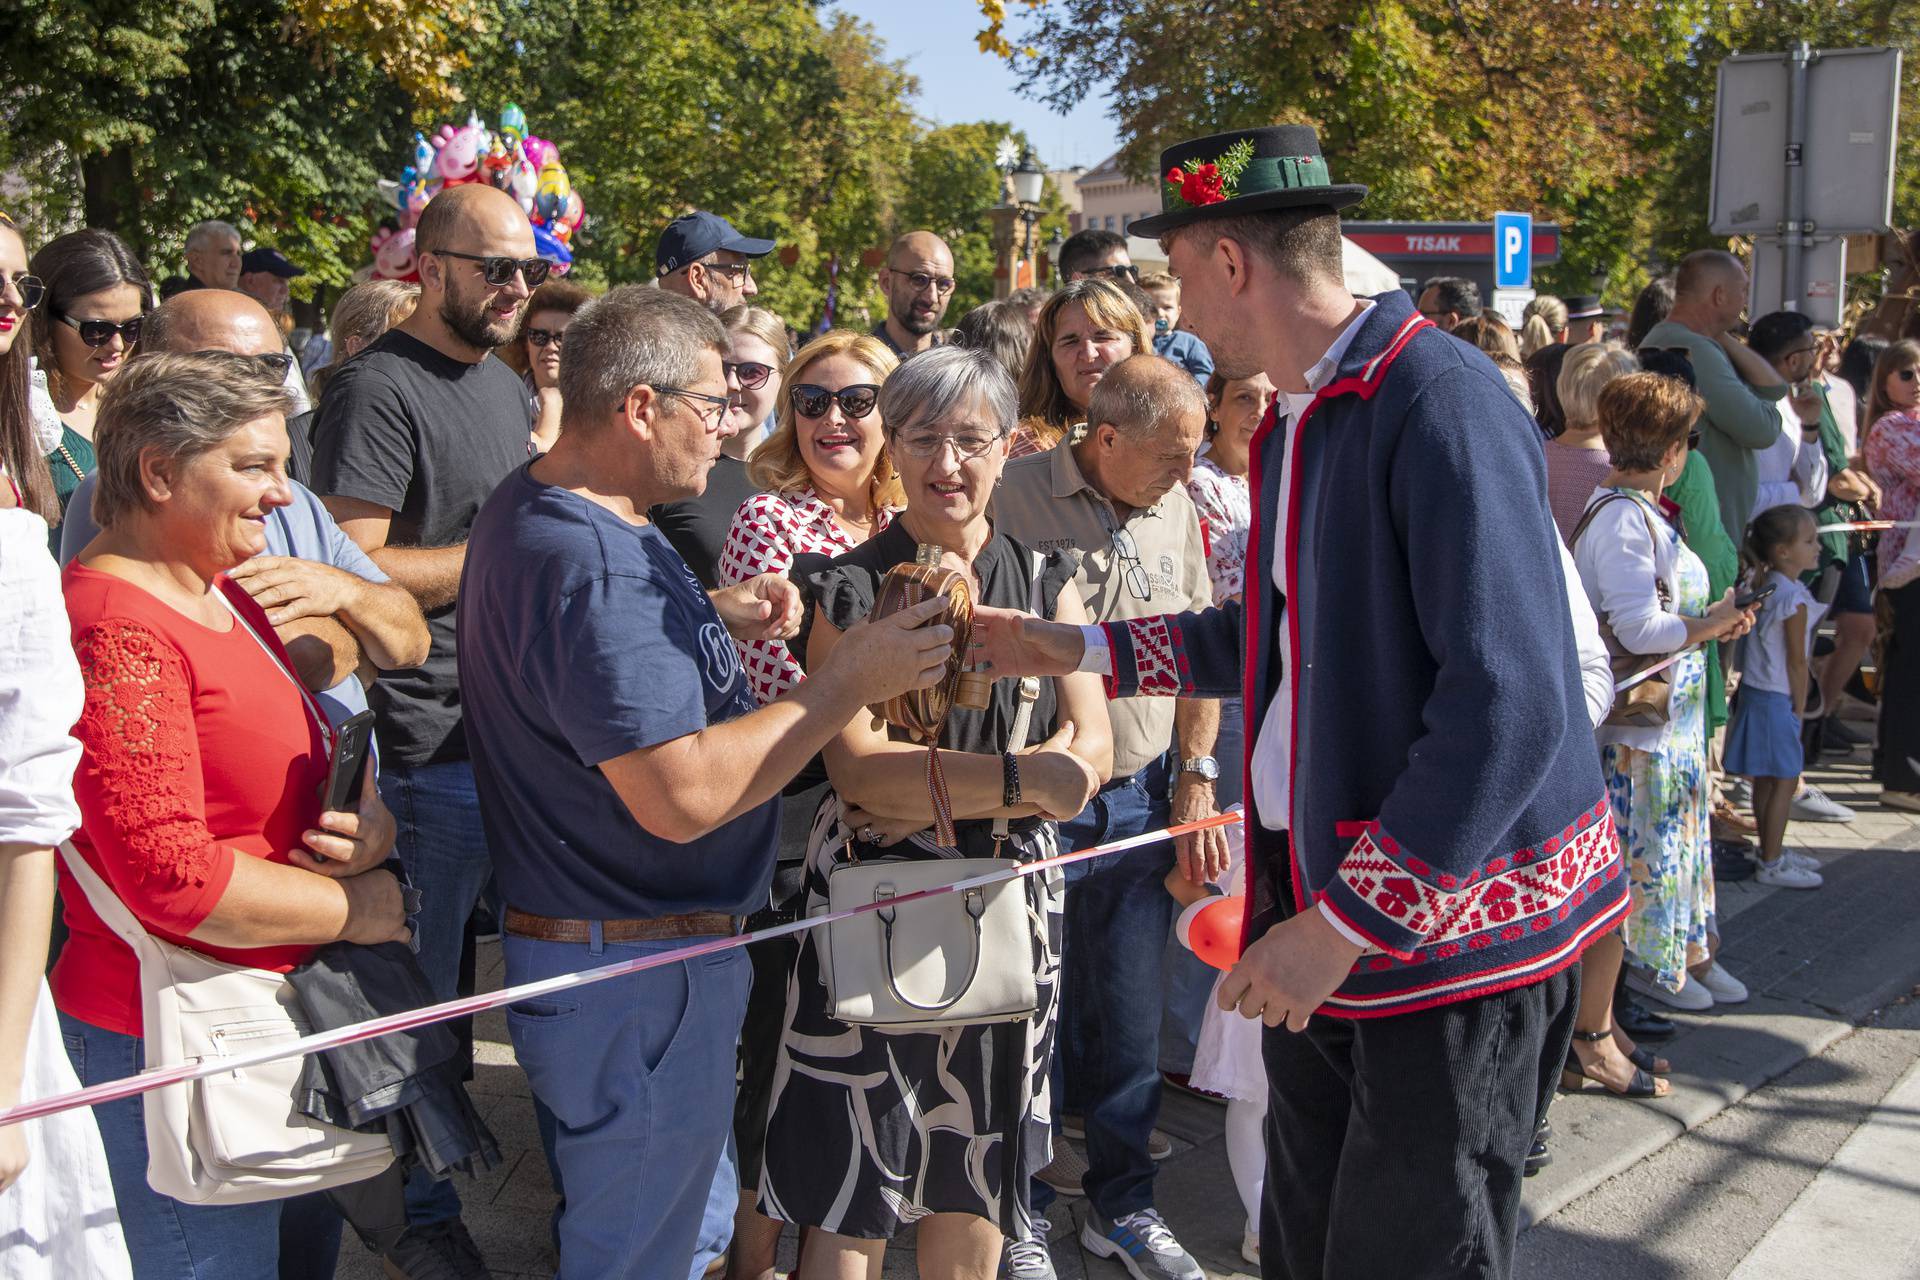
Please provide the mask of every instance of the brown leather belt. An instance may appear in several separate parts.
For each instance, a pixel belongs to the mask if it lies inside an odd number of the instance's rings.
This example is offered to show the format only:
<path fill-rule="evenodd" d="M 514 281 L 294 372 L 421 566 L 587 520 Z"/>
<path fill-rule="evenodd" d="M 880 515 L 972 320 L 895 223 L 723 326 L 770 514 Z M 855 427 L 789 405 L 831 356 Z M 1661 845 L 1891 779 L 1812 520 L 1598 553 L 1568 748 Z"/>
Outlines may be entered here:
<path fill-rule="evenodd" d="M 549 918 L 509 908 L 504 923 L 505 933 L 528 939 L 567 943 L 589 943 L 593 924 L 599 924 L 603 942 L 616 943 L 739 934 L 744 918 L 717 912 L 699 912 L 644 919 L 614 919 L 599 921 Z"/>

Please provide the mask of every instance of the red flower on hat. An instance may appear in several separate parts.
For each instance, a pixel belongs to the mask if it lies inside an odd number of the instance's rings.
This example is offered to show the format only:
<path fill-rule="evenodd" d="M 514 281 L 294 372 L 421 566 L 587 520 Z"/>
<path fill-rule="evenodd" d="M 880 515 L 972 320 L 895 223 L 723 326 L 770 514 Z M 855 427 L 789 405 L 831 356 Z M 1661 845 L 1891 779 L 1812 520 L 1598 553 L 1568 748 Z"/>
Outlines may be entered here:
<path fill-rule="evenodd" d="M 1239 177 L 1252 158 L 1252 141 L 1243 139 L 1214 161 L 1170 168 L 1164 176 L 1168 199 L 1183 207 L 1200 207 L 1223 202 L 1235 197 Z"/>

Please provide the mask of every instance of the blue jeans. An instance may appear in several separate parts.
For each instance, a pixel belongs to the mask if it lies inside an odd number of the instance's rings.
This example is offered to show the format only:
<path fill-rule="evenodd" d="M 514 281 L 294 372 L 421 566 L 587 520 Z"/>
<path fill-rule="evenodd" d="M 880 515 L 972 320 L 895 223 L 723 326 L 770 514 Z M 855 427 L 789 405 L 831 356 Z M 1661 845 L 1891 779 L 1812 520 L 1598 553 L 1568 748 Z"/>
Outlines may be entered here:
<path fill-rule="evenodd" d="M 726 1246 L 738 1200 L 734 1171 L 724 1165 L 732 1116 L 736 1044 L 752 976 L 745 950 L 736 949 L 511 1005 L 506 1015 L 510 1037 L 537 1104 L 543 1109 L 542 1135 L 563 1201 L 558 1221 L 559 1279 L 695 1275 Z M 507 984 L 517 985 L 682 947 L 695 940 L 575 944 L 538 941 L 507 934 L 503 939 Z"/>
<path fill-rule="evenodd" d="M 136 1280 L 280 1280 L 284 1277 L 332 1276 L 336 1265 L 343 1222 L 322 1193 L 242 1205 L 188 1205 L 152 1190 L 146 1182 L 148 1155 L 142 1099 L 135 1097 L 92 1107 L 104 1146 L 117 1208 Z M 133 1076 L 145 1066 L 142 1039 L 107 1030 L 59 1013 L 63 1043 L 83 1087 Z M 301 1251 L 282 1261 L 282 1240 Z"/>
<path fill-rule="evenodd" d="M 390 765 L 377 776 L 381 798 L 394 815 L 398 829 L 395 850 L 414 886 L 421 891 L 421 911 L 413 921 L 415 949 L 436 1001 L 455 999 L 467 922 L 492 873 L 470 762 L 456 761 L 423 766 Z M 451 1178 L 437 1179 L 418 1166 L 408 1176 L 406 1191 L 409 1222 L 419 1225 L 460 1217 L 461 1201 Z M 470 1020 L 456 1033 L 469 1036 Z"/>
<path fill-rule="evenodd" d="M 1163 1070 L 1184 1074 L 1191 1072 L 1205 1009 L 1219 973 L 1188 950 L 1170 933 L 1166 943 L 1165 1014 L 1159 1061 Z M 1221 773 L 1215 785 L 1216 802 L 1222 811 L 1241 801 L 1244 732 L 1241 701 L 1234 699 L 1221 702 L 1221 720 L 1213 753 Z"/>
<path fill-rule="evenodd" d="M 1165 841 L 1066 868 L 1065 943 L 1062 954 L 1063 1000 L 1053 1081 L 1066 1109 L 1083 1115 L 1087 1134 L 1086 1192 L 1097 1212 L 1116 1218 L 1153 1205 L 1154 1166 L 1146 1149 L 1160 1106 L 1161 1084 L 1157 1066 L 1164 945 L 1175 912 L 1163 882 L 1174 862 L 1173 845 Z M 1104 787 L 1079 816 L 1060 825 L 1062 849 L 1082 849 L 1166 826 L 1169 813 L 1169 767 L 1164 758 Z M 1035 1211 L 1043 1211 L 1054 1199 L 1053 1189 L 1035 1179 L 1033 1189 Z"/>

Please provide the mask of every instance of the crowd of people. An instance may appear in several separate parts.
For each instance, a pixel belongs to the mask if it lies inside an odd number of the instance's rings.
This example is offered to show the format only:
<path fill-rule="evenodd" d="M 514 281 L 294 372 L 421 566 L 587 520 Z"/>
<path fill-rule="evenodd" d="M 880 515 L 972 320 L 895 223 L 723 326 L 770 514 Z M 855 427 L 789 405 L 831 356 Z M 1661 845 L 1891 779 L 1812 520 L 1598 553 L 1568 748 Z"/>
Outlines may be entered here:
<path fill-rule="evenodd" d="M 510 1005 L 506 1019 L 558 1198 L 551 1225 L 563 1276 L 771 1276 L 782 1228 L 799 1226 L 801 1278 L 876 1276 L 889 1242 L 912 1225 L 922 1276 L 1050 1278 L 1058 1198 L 1084 1197 L 1080 1242 L 1144 1280 L 1202 1275 L 1158 1205 L 1166 1089 L 1223 1102 L 1247 1259 L 1272 1275 L 1372 1275 L 1382 1248 L 1473 1246 L 1472 1275 L 1507 1274 L 1522 1176 L 1547 1159 L 1551 1089 L 1666 1096 L 1668 1016 L 1748 998 L 1719 955 L 1716 879 L 1817 890 L 1818 865 L 1786 845 L 1787 823 L 1852 817 L 1802 777 L 1819 754 L 1871 744 L 1883 804 L 1920 813 L 1920 538 L 1920 344 L 1839 336 L 1786 311 L 1743 321 L 1749 281 L 1737 257 L 1702 249 L 1642 293 L 1622 343 L 1595 298 L 1536 298 L 1517 333 L 1461 278 L 1361 300 L 1342 285 L 1337 213 L 1365 190 L 1332 183 L 1310 129 L 1234 134 L 1274 160 L 1211 209 L 1174 198 L 1154 220 L 1178 274 L 1140 275 L 1118 234 L 1083 230 L 1060 253 L 1060 282 L 950 316 L 955 258 L 932 231 L 899 235 L 880 270 L 881 321 L 791 344 L 789 321 L 756 304 L 755 268 L 776 246 L 698 210 L 659 232 L 655 280 L 599 295 L 548 273 L 520 207 L 485 183 L 444 190 L 418 220 L 419 283 L 363 282 L 334 301 L 326 333 L 291 349 L 285 259 L 213 221 L 187 233 L 184 272 L 161 285 L 118 237 L 90 228 L 33 247 L 0 218 L 0 563 L 15 617 L 0 697 L 0 1107 L 143 1069 L 150 980 L 89 887 L 96 877 L 152 937 L 242 967 L 297 974 L 330 949 L 408 944 L 432 1000 L 472 992 L 475 940 L 497 932 L 515 985 L 824 912 L 836 872 L 870 862 L 1043 858 L 1244 809 L 1247 818 L 1017 881 L 1031 925 L 1032 1011 L 968 1025 L 872 1025 L 839 1017 L 828 935 L 812 930 Z M 191 1204 L 149 1186 L 153 1120 L 136 1097 L 0 1131 L 0 1214 L 45 1273 L 176 1279 L 331 1276 L 346 1222 L 403 1278 L 485 1276 L 453 1177 L 417 1158 L 384 1185 L 384 1233 L 332 1194 Z M 888 571 L 922 559 L 970 583 L 981 663 L 1009 677 L 923 734 L 868 712 L 946 672 L 955 636 L 929 603 L 881 616 Z M 1247 959 L 1219 974 L 1181 944 L 1193 913 L 1221 891 L 1248 901 Z M 325 808 L 335 744 L 370 714 L 375 738 L 357 801 Z M 1464 1133 L 1447 1098 L 1483 1098 L 1491 1131 Z M 1219 137 L 1170 149 L 1162 170 L 1219 154 Z M 1878 516 L 1896 528 L 1822 531 Z"/>

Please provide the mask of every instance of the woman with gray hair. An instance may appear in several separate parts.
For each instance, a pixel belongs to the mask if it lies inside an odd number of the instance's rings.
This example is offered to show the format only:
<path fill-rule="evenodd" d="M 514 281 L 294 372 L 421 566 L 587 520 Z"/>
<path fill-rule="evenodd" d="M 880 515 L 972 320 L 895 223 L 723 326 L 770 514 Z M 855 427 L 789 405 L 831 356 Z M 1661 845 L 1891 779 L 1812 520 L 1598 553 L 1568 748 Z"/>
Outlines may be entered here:
<path fill-rule="evenodd" d="M 284 469 L 288 396 L 279 379 L 250 357 L 213 352 L 131 360 L 102 398 L 97 419 L 98 482 L 93 510 L 102 531 L 64 572 L 64 592 L 86 700 L 74 733 L 84 753 L 73 783 L 82 821 L 73 847 L 147 930 L 164 941 L 234 964 L 288 972 L 330 941 L 374 943 L 407 938 L 399 883 L 380 867 L 393 846 L 395 826 L 367 773 L 356 812 L 320 811 L 332 743 L 326 721 L 300 684 L 264 611 L 224 574 L 264 547 L 266 515 L 291 501 Z M 299 1217 L 303 1255 L 337 1249 L 338 1215 L 307 1212 L 311 1198 L 216 1206 L 179 1203 L 148 1187 L 146 1134 L 138 1098 L 95 1106 L 126 1241 L 141 1278 L 255 1276 L 278 1255 L 283 1213 Z M 59 884 L 70 936 L 52 973 L 52 989 L 69 1055 L 84 1085 L 135 1075 L 144 1066 L 140 965 L 63 865 Z"/>
<path fill-rule="evenodd" d="M 770 1107 L 760 1205 L 767 1216 L 811 1227 L 798 1274 L 804 1280 L 877 1275 L 887 1242 L 908 1222 L 917 1222 L 917 1259 L 923 1278 L 992 1275 L 1005 1236 L 1024 1243 L 1045 1238 L 1028 1202 L 1029 1177 L 1051 1161 L 1049 1074 L 1053 1048 L 1061 913 L 1058 885 L 1035 875 L 1019 881 L 1037 923 L 1038 1012 L 1020 1021 L 914 1030 L 852 1025 L 832 1018 L 814 933 L 807 935 L 791 982 Z M 986 710 L 953 709 L 937 741 L 951 804 L 953 843 L 938 843 L 925 748 L 862 712 L 822 752 L 831 786 L 816 820 L 808 858 L 809 908 L 826 903 L 828 874 L 843 862 L 997 856 L 1031 860 L 1056 852 L 1055 823 L 1078 813 L 1111 771 L 1110 732 L 1099 677 L 1079 673 L 1043 682 L 1032 710 L 1032 746 L 1011 740 L 1018 701 L 1015 681 L 998 682 Z M 977 603 L 1036 611 L 1069 624 L 1086 621 L 1068 557 L 1038 554 L 994 530 L 987 513 L 1018 411 L 1012 379 L 989 352 L 944 346 L 904 362 L 882 388 L 879 407 L 907 506 L 888 528 L 834 560 L 801 556 L 794 571 L 812 586 L 817 604 L 804 650 L 810 671 L 826 661 L 846 630 L 870 614 L 885 574 L 929 545 L 940 548 L 940 563 L 967 576 Z M 1008 820 L 1004 847 L 994 838 L 995 818 Z"/>

